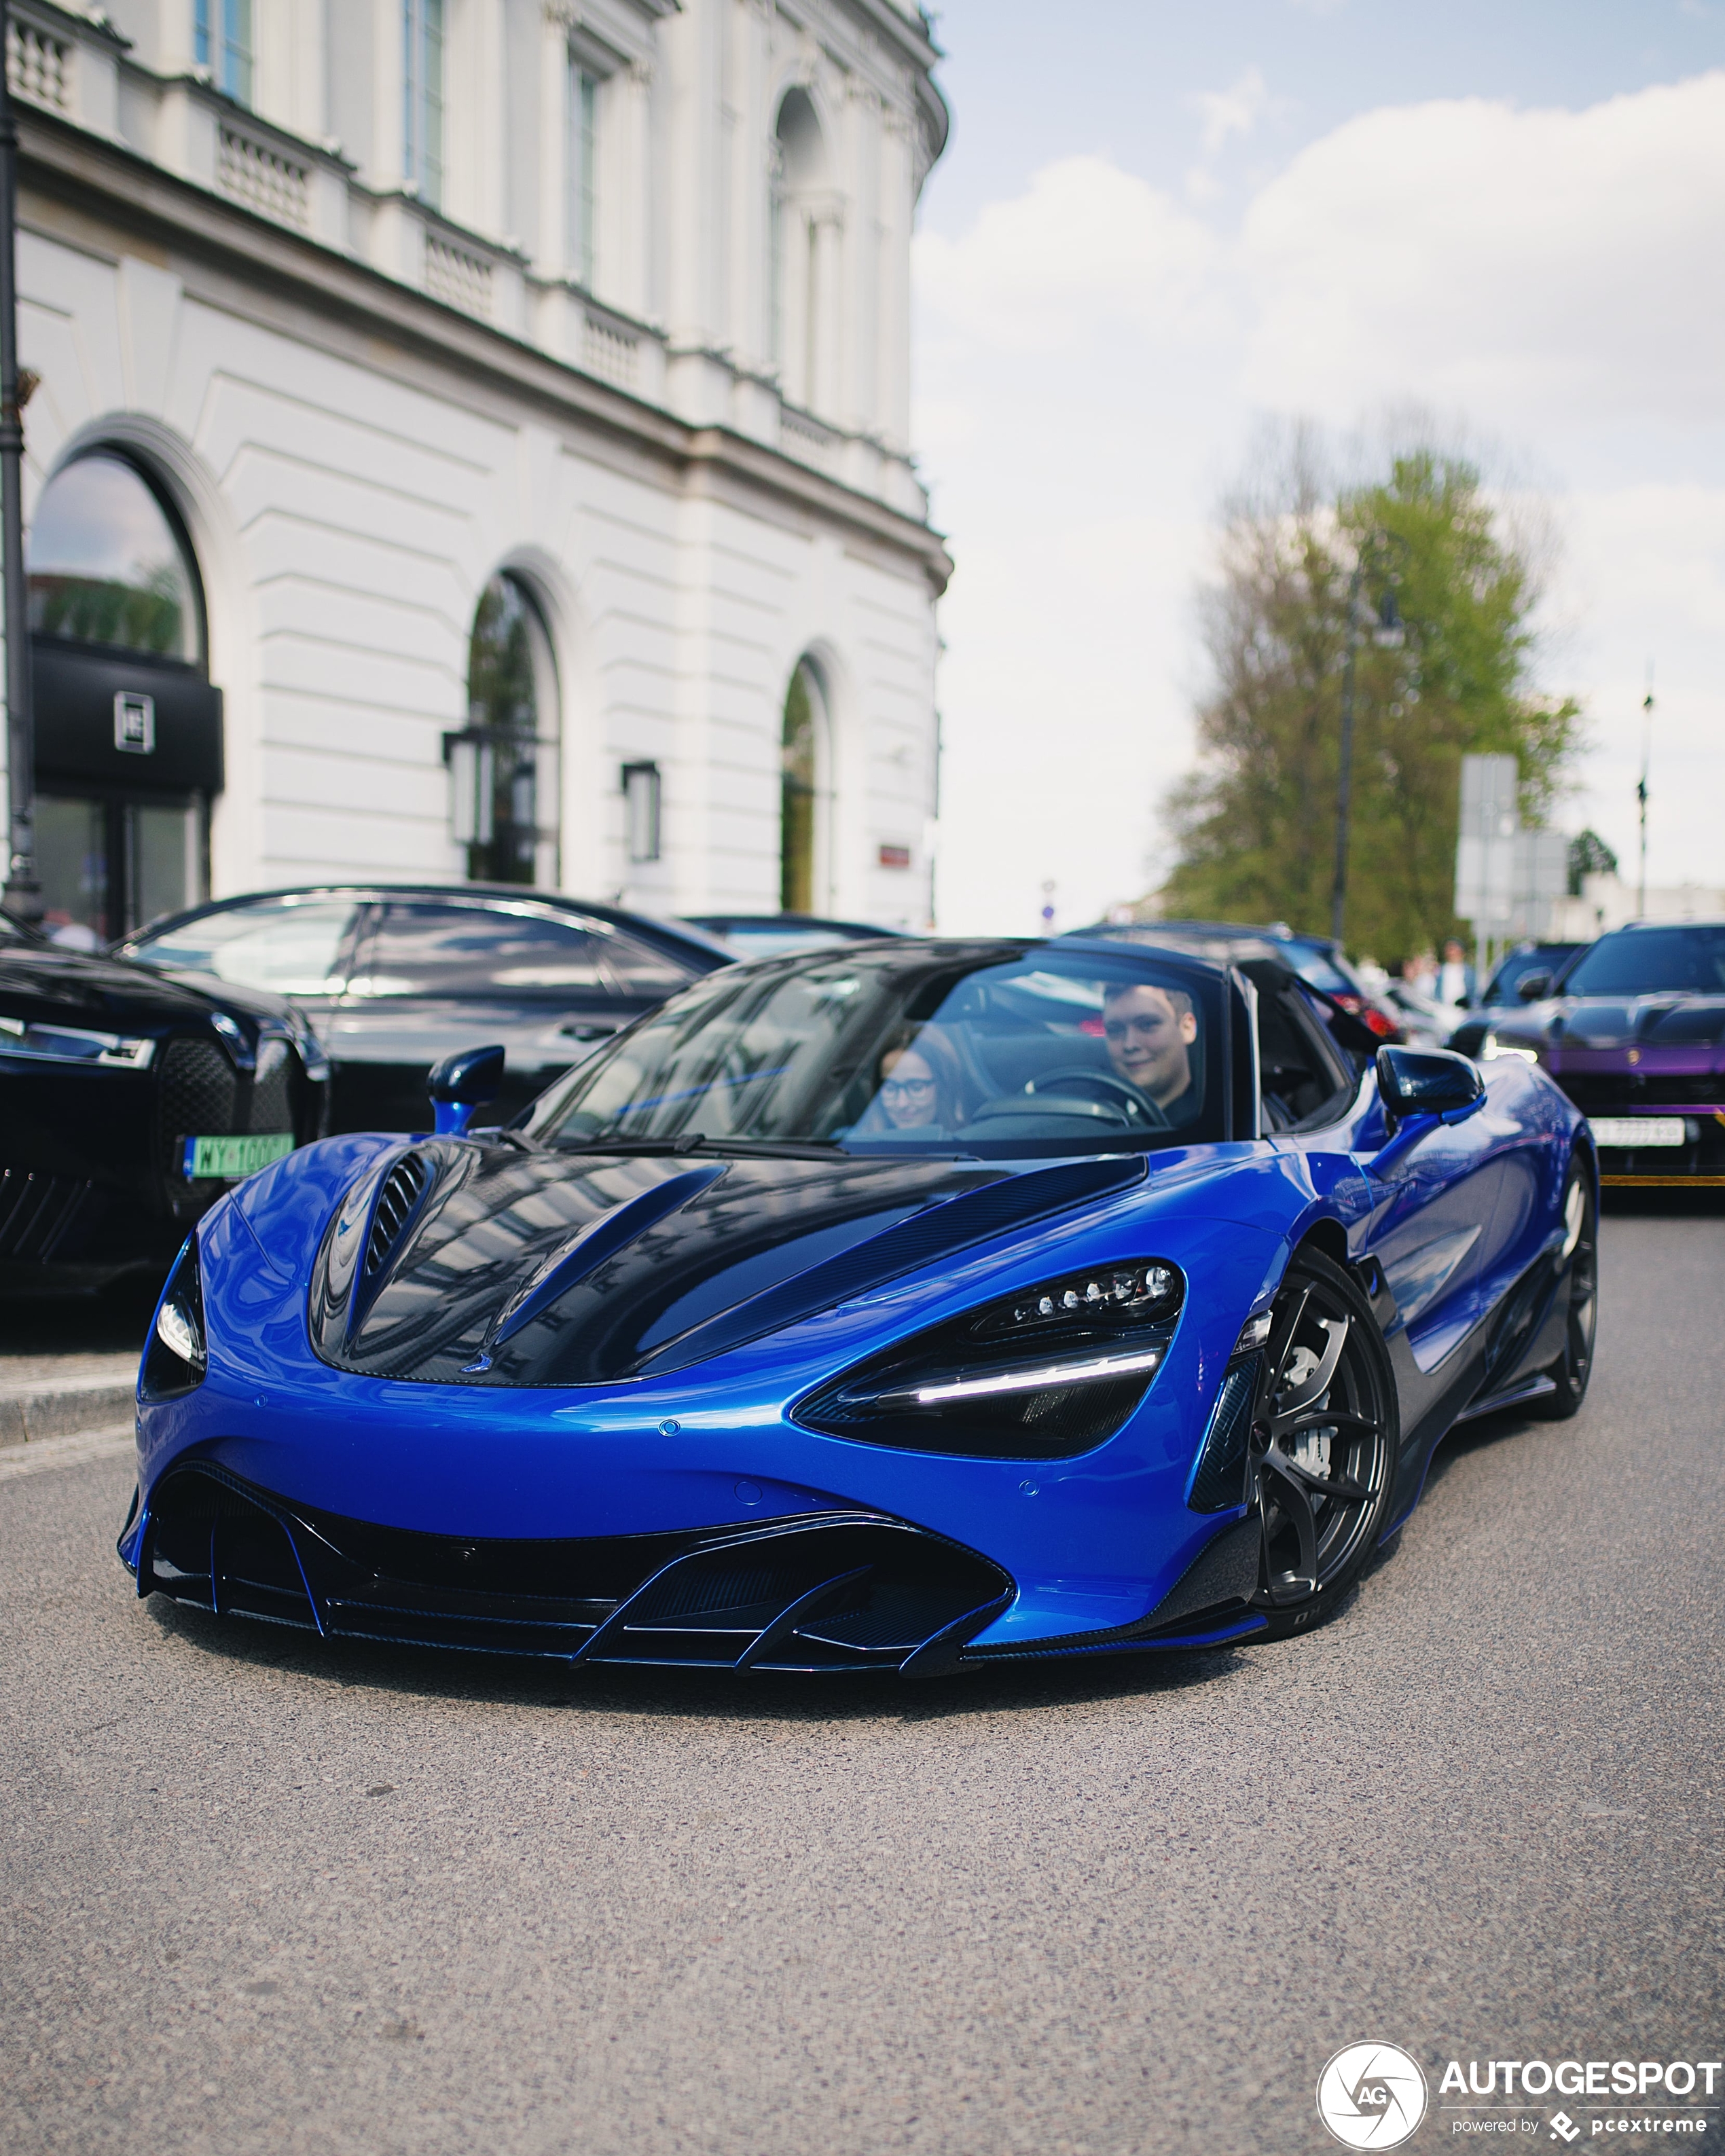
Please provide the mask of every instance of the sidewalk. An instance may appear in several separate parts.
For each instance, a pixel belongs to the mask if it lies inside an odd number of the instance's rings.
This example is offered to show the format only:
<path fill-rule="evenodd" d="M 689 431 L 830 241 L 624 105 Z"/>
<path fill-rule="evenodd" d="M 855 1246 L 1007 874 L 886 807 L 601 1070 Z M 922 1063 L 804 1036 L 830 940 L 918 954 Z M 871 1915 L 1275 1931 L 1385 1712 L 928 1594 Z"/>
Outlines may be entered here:
<path fill-rule="evenodd" d="M 136 1289 L 122 1289 L 100 1297 L 53 1301 L 11 1300 L 0 1311 L 0 1478 L 121 1449 L 131 1441 L 136 1373 L 152 1302 Z"/>

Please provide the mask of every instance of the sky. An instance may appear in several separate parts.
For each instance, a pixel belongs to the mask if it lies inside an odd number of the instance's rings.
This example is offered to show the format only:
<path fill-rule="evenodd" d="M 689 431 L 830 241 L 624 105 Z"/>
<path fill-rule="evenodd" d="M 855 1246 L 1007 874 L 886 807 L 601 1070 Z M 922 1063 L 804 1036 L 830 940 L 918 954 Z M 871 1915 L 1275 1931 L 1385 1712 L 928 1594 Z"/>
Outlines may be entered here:
<path fill-rule="evenodd" d="M 1600 831 L 1634 879 L 1643 698 L 1653 665 L 1649 882 L 1725 883 L 1725 0 L 950 0 L 935 18 L 952 136 L 924 190 L 916 250 L 916 444 L 957 568 L 941 612 L 943 762 L 937 911 L 946 931 L 1032 932 L 1047 894 L 1064 928 L 1155 888 L 1171 861 L 1159 802 L 1194 758 L 1192 714 L 1206 684 L 1196 596 L 1213 571 L 1218 503 L 1277 430 L 1308 419 L 1368 454 L 1409 413 L 1475 452 L 1513 517 L 1549 535 L 1536 685 L 1580 701 L 1588 746 L 1556 820 Z"/>

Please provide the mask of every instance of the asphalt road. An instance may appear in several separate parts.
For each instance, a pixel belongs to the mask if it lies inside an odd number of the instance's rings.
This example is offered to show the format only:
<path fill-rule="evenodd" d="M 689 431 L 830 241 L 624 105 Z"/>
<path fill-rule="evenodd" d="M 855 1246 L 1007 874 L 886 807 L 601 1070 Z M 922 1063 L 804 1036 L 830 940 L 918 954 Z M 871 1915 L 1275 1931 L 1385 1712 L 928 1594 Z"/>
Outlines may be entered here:
<path fill-rule="evenodd" d="M 4 1656 L 0 2145 L 8 2151 L 290 2152 L 785 2156 L 845 2152 L 1299 2151 L 1328 2147 L 1312 2097 L 1326 2057 L 1359 2037 L 1400 2042 L 1431 2071 L 1433 2110 L 1409 2147 L 1455 2140 L 1435 2083 L 1446 2059 L 1722 2057 L 1722 1548 L 1725 1548 L 1725 1219 L 1616 1217 L 1604 1222 L 1600 1348 L 1591 1401 L 1567 1426 L 1502 1419 L 1452 1444 L 1402 1543 L 1337 1624 L 1300 1641 L 1229 1653 L 1024 1671 L 923 1687 L 556 1673 L 336 1645 L 130 1600 L 111 1548 L 131 1481 L 122 1460 L 73 1465 L 0 1484 Z"/>

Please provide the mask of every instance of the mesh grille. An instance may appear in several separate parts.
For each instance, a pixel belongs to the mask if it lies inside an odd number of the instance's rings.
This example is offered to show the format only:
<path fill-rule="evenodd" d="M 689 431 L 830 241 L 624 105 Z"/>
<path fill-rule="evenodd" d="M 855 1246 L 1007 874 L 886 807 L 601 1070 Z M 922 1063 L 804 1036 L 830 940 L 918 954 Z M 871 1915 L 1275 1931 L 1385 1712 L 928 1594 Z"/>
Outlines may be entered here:
<path fill-rule="evenodd" d="M 158 1097 L 159 1126 L 166 1156 L 172 1160 L 179 1142 L 187 1136 L 231 1134 L 236 1128 L 238 1082 L 234 1069 L 223 1052 L 211 1041 L 182 1038 L 171 1041 L 162 1065 Z"/>
<path fill-rule="evenodd" d="M 1725 1079 L 1717 1075 L 1657 1075 L 1646 1078 L 1625 1075 L 1564 1073 L 1558 1082 L 1573 1102 L 1585 1112 L 1617 1111 L 1659 1105 L 1677 1106 L 1725 1101 Z"/>
<path fill-rule="evenodd" d="M 367 1250 L 365 1270 L 368 1276 L 380 1273 L 413 1214 L 429 1180 L 429 1170 L 418 1157 L 410 1152 L 398 1162 L 387 1176 L 377 1200 Z"/>
<path fill-rule="evenodd" d="M 253 1086 L 250 1113 L 250 1130 L 259 1134 L 291 1131 L 295 1128 L 291 1104 L 292 1059 L 284 1043 L 266 1042 L 260 1052 L 259 1070 Z"/>
<path fill-rule="evenodd" d="M 49 1260 L 93 1186 L 88 1183 L 15 1169 L 0 1170 L 0 1257 L 31 1262 Z"/>

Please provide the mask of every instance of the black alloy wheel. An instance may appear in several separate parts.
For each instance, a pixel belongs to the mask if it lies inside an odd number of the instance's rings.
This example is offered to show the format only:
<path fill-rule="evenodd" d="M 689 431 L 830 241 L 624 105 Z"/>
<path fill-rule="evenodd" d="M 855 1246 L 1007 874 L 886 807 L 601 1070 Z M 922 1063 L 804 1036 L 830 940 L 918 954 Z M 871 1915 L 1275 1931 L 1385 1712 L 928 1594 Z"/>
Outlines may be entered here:
<path fill-rule="evenodd" d="M 1253 1486 L 1262 1536 L 1260 1585 L 1255 1605 L 1266 1618 L 1272 1637 L 1307 1630 L 1330 1616 L 1367 1565 L 1380 1538 L 1392 1492 L 1399 1431 L 1394 1380 L 1382 1337 L 1364 1296 L 1345 1270 L 1314 1250 L 1296 1255 L 1276 1298 L 1251 1433 Z"/>
<path fill-rule="evenodd" d="M 1584 1399 L 1593 1364 L 1597 1321 L 1597 1212 L 1592 1178 L 1579 1159 L 1571 1162 L 1563 1207 L 1563 1238 L 1559 1248 L 1558 1297 L 1567 1315 L 1564 1353 L 1545 1370 L 1556 1389 L 1527 1404 L 1530 1416 L 1558 1421 L 1574 1416 Z"/>

